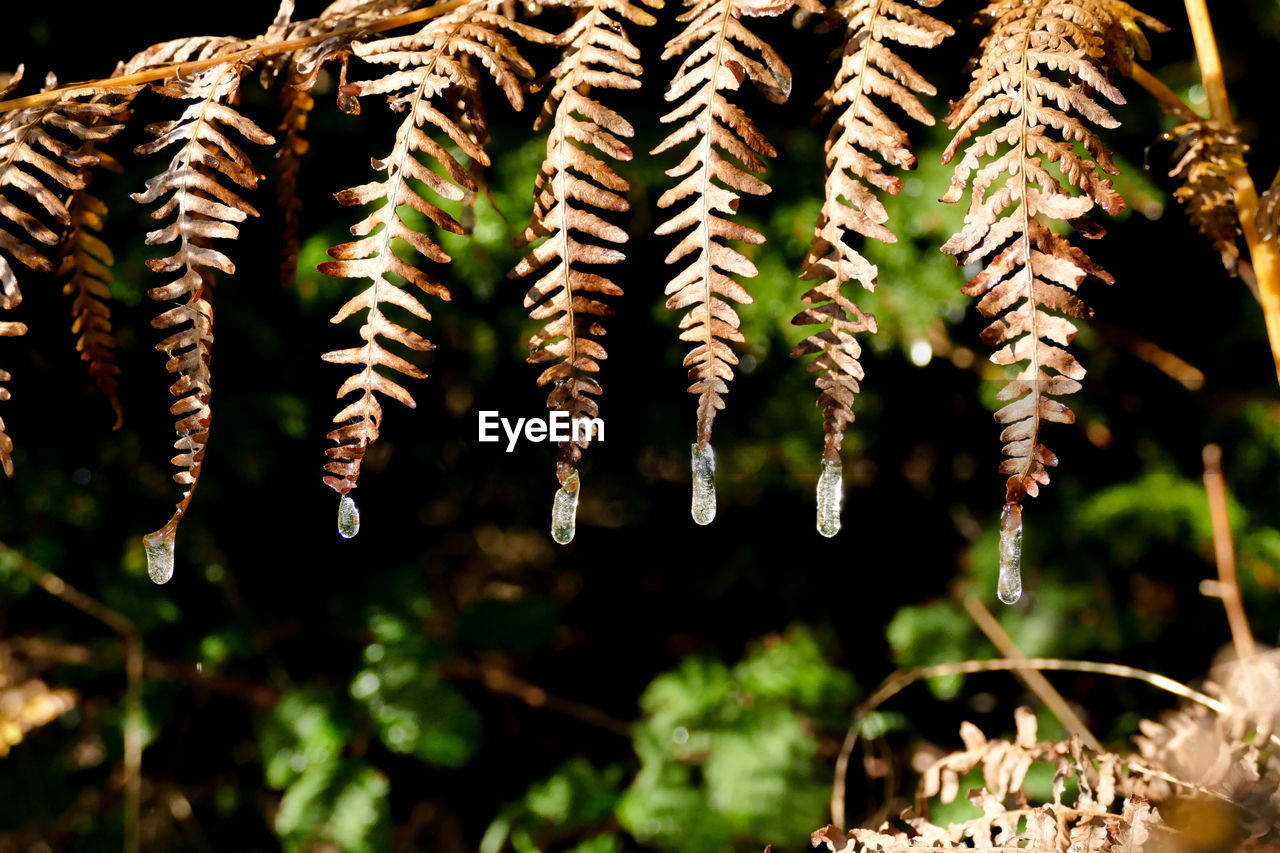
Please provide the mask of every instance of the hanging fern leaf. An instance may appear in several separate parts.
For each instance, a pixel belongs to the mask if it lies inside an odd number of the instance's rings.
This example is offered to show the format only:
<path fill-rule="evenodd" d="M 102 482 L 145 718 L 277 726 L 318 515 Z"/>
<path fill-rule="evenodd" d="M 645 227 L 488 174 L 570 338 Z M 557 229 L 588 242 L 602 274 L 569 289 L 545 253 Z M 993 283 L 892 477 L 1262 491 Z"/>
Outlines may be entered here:
<path fill-rule="evenodd" d="M 1016 506 L 1050 480 L 1047 469 L 1057 465 L 1057 457 L 1041 441 L 1043 422 L 1074 422 L 1070 408 L 1050 398 L 1076 392 L 1086 371 L 1066 348 L 1077 331 L 1069 319 L 1092 313 L 1076 292 L 1087 277 L 1110 284 L 1113 278 L 1049 226 L 1050 219 L 1078 223 L 1086 237 L 1103 233 L 1086 218 L 1095 205 L 1114 215 L 1125 202 L 1100 173 L 1117 174 L 1108 149 L 1089 124 L 1113 129 L 1119 122 L 1095 99 L 1097 94 L 1118 105 L 1125 99 L 1111 83 L 1104 63 L 1106 36 L 1125 21 L 1106 0 L 1030 0 L 989 4 L 979 15 L 989 26 L 968 93 L 955 105 L 946 122 L 957 132 L 943 154 L 948 163 L 966 146 L 943 201 L 958 202 L 968 188 L 971 198 L 963 229 L 942 247 L 965 265 L 984 261 L 987 267 L 970 281 L 964 293 L 979 298 L 978 310 L 993 322 L 982 333 L 983 342 L 1001 347 L 990 359 L 998 365 L 1020 365 L 1018 373 L 997 396 L 1007 404 L 994 416 L 1003 429 L 1007 504 Z M 999 126 L 976 137 L 983 126 L 994 120 Z M 1057 177 L 1044 163 L 1057 164 Z"/>
<path fill-rule="evenodd" d="M 393 241 L 402 240 L 432 263 L 449 263 L 450 257 L 426 234 L 414 230 L 401 218 L 400 206 L 408 205 L 441 228 L 461 234 L 457 221 L 417 189 L 412 179 L 446 200 L 459 201 L 477 186 L 468 172 L 429 131 L 438 130 L 470 159 L 488 165 L 488 157 L 467 132 L 435 105 L 444 98 L 476 91 L 480 82 L 463 60 L 470 55 L 481 63 L 517 110 L 523 105 L 519 76 L 533 74 L 505 33 L 514 32 L 529 39 L 546 40 L 541 31 L 516 24 L 501 14 L 495 0 L 475 0 L 427 22 L 416 34 L 353 44 L 354 54 L 366 63 L 395 68 L 383 76 L 342 86 L 339 95 L 353 100 L 366 95 L 388 95 L 393 110 L 406 112 L 390 155 L 372 164 L 384 176 L 378 181 L 344 190 L 336 196 L 343 206 L 383 203 L 350 229 L 356 239 L 329 249 L 333 259 L 318 267 L 324 275 L 367 281 L 367 285 L 333 315 L 334 324 L 363 312 L 362 345 L 325 354 L 324 360 L 358 368 L 339 388 L 338 398 L 359 395 L 333 419 L 339 426 L 327 436 L 337 444 L 327 450 L 325 483 L 344 497 L 356 486 L 363 456 L 379 434 L 383 411 L 375 392 L 414 407 L 413 397 L 394 379 L 378 370 L 381 366 L 413 378 L 425 378 L 424 371 L 382 345 L 385 339 L 419 353 L 433 348 L 426 338 L 390 320 L 383 311 L 391 305 L 427 321 L 431 315 L 405 284 L 447 301 L 451 296 L 445 286 L 393 252 Z M 417 158 L 420 153 L 441 165 L 447 177 L 439 175 Z"/>
<path fill-rule="evenodd" d="M 835 8 L 831 24 L 845 26 L 845 37 L 835 80 L 819 102 L 822 115 L 839 110 L 825 144 L 826 177 L 825 197 L 801 279 L 820 282 L 801 297 L 810 306 L 793 317 L 792 324 L 827 326 L 795 346 L 791 357 L 819 354 L 807 369 L 817 374 L 818 404 L 823 410 L 825 440 L 819 494 L 819 531 L 830 537 L 838 531 L 841 451 L 844 429 L 854 420 L 853 403 L 863 377 L 857 333 L 876 331 L 875 317 L 861 311 L 843 289 L 846 282 L 856 281 L 869 291 L 875 289 L 877 270 L 851 243 L 854 234 L 892 244 L 897 238 L 885 224 L 889 215 L 871 187 L 896 195 L 902 186 L 899 178 L 885 173 L 875 154 L 889 166 L 912 168 L 916 162 L 907 135 L 874 100 L 884 97 L 916 121 L 930 127 L 935 121 L 916 95 L 936 95 L 935 89 L 893 50 L 893 44 L 931 48 L 953 33 L 953 29 L 910 5 L 889 0 L 847 0 Z M 939 0 L 918 0 L 920 6 L 933 7 Z"/>
<path fill-rule="evenodd" d="M 690 142 L 692 146 L 681 163 L 666 172 L 680 181 L 658 198 L 658 207 L 665 209 L 683 205 L 655 230 L 658 235 L 684 235 L 665 259 L 668 264 L 686 263 L 665 288 L 668 309 L 688 309 L 680 322 L 680 339 L 696 344 L 683 360 L 691 382 L 688 391 L 698 396 L 696 443 L 694 447 L 694 517 L 701 524 L 709 523 L 715 515 L 714 464 L 710 446 L 712 427 L 738 360 L 728 342 L 743 342 L 739 316 L 728 300 L 749 304 L 753 298 L 731 275 L 755 277 L 756 265 L 726 241 L 762 244 L 765 236 L 726 217 L 737 212 L 741 192 L 764 196 L 771 189 L 758 175 L 766 170 L 765 159 L 777 153 L 749 117 L 721 93 L 735 91 L 748 79 L 770 102 L 783 103 L 790 93 L 791 71 L 776 52 L 742 23 L 742 17 L 778 15 L 797 5 L 812 13 L 822 9 L 814 0 L 685 0 L 687 11 L 678 17 L 687 27 L 665 45 L 663 60 L 684 56 L 664 96 L 678 105 L 660 120 L 680 125 L 650 152 L 656 155 Z"/>
<path fill-rule="evenodd" d="M 290 287 L 296 278 L 299 251 L 301 202 L 297 195 L 298 178 L 303 157 L 311 146 L 305 136 L 308 116 L 315 103 L 297 72 L 291 72 L 286 79 L 282 96 L 284 115 L 278 129 L 281 141 L 274 170 L 276 177 L 277 204 L 283 215 L 283 226 L 281 236 L 280 265 L 281 282 Z"/>
<path fill-rule="evenodd" d="M 117 391 L 120 368 L 115 362 L 115 340 L 112 333 L 109 286 L 112 280 L 113 253 L 99 236 L 108 212 L 107 206 L 87 189 L 92 177 L 88 167 L 81 167 L 80 177 L 86 187 L 74 195 L 68 205 L 70 225 L 61 245 L 62 254 L 57 273 L 67 279 L 62 292 L 72 298 L 72 333 L 78 336 L 76 347 L 92 379 L 108 400 L 116 417 L 113 429 L 119 429 L 123 421 L 123 412 Z M 99 128 L 111 127 L 113 134 L 122 129 L 129 116 L 129 103 L 138 88 L 116 95 L 102 95 L 94 100 L 112 105 L 115 111 L 97 117 L 93 124 Z M 95 139 L 84 142 L 80 155 L 96 158 L 98 167 L 117 173 L 123 172 L 122 164 L 99 148 Z"/>
<path fill-rule="evenodd" d="M 179 301 L 151 322 L 154 327 L 174 331 L 156 347 L 170 357 L 165 368 L 178 377 L 169 391 L 177 399 L 169 411 L 178 417 L 174 480 L 186 488 L 168 524 L 145 537 L 152 579 L 162 583 L 171 575 L 173 546 L 177 526 L 188 508 L 202 469 L 211 417 L 210 361 L 212 340 L 212 308 L 210 300 L 215 270 L 230 275 L 236 267 L 228 256 L 213 247 L 213 240 L 238 238 L 237 224 L 258 212 L 220 179 L 227 179 L 241 189 L 254 189 L 262 177 L 244 151 L 228 136 L 229 129 L 257 144 L 272 144 L 275 139 L 229 105 L 235 98 L 244 68 L 234 63 L 214 66 L 188 79 L 174 79 L 158 90 L 167 97 L 191 102 L 177 120 L 150 125 L 148 131 L 158 138 L 137 148 L 139 154 L 150 155 L 179 144 L 166 170 L 146 182 L 146 190 L 132 197 L 143 205 L 164 201 L 151 215 L 156 220 L 172 219 L 171 223 L 147 234 L 147 245 L 179 244 L 173 255 L 146 261 L 149 268 L 158 273 L 180 272 L 178 279 L 149 291 L 149 296 L 159 302 Z"/>
<path fill-rule="evenodd" d="M 110 96 L 98 97 L 101 87 L 89 87 L 73 93 L 58 93 L 43 103 L 10 112 L 0 119 L 0 310 L 16 308 L 23 300 L 11 259 L 39 272 L 56 272 L 46 247 L 62 245 L 67 232 L 79 232 L 76 197 L 86 186 L 90 168 L 103 161 L 93 145 L 114 135 L 122 129 L 123 112 L 136 86 Z M 88 354 L 92 372 L 104 377 L 112 370 L 100 356 L 101 339 L 95 337 L 95 344 Z M 12 474 L 11 439 L 0 430 L 0 467 Z M 5 322 L 2 336 L 20 336 L 27 330 L 23 323 Z M 20 68 L 2 88 L 0 99 L 19 84 L 22 76 Z M 50 93 L 57 88 L 56 79 L 50 74 L 43 90 Z"/>
<path fill-rule="evenodd" d="M 634 152 L 619 139 L 633 136 L 632 125 L 587 92 L 591 89 L 638 89 L 640 85 L 639 50 L 631 44 L 622 21 L 649 27 L 656 19 L 627 0 L 583 0 L 573 23 L 552 42 L 566 49 L 560 63 L 550 73 L 556 80 L 534 128 L 550 127 L 545 158 L 537 178 L 532 219 L 521 240 L 526 244 L 542 240 L 509 274 L 513 279 L 539 275 L 525 296 L 524 306 L 543 327 L 529 341 L 529 363 L 549 364 L 537 378 L 538 386 L 552 385 L 547 408 L 566 413 L 573 424 L 598 416 L 598 403 L 588 395 L 602 393 L 594 374 L 607 353 L 595 339 L 605 331 L 597 319 L 613 312 L 598 296 L 622 296 L 622 290 L 614 281 L 591 268 L 623 263 L 627 233 L 589 208 L 620 214 L 630 208 L 625 196 L 630 184 L 616 174 L 608 160 L 631 161 Z M 556 473 L 561 487 L 577 493 L 576 464 L 594 436 L 589 429 L 561 444 Z M 553 534 L 567 542 L 573 535 L 571 522 Z M 660 0 L 644 0 L 650 7 L 660 7 Z"/>

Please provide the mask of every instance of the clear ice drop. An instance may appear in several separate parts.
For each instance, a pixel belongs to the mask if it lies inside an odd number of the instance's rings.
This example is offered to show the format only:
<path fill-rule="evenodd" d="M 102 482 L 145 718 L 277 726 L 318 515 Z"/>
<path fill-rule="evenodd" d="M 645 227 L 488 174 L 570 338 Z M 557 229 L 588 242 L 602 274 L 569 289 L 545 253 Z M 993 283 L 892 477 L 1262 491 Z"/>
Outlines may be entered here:
<path fill-rule="evenodd" d="M 824 460 L 820 477 L 817 486 L 817 530 L 823 537 L 832 538 L 841 530 L 842 472 L 842 464 L 838 461 Z"/>
<path fill-rule="evenodd" d="M 553 539 L 560 544 L 567 544 L 573 540 L 576 532 L 576 515 L 580 492 L 579 476 L 577 471 L 573 471 L 557 491 L 553 500 L 551 532 Z"/>
<path fill-rule="evenodd" d="M 338 513 L 338 532 L 345 539 L 350 539 L 358 534 L 360 527 L 360 516 L 358 508 L 353 499 L 348 494 L 341 497 Z"/>
<path fill-rule="evenodd" d="M 148 575 L 155 584 L 165 584 L 172 578 L 174 570 L 174 558 L 175 536 L 174 532 L 170 530 L 163 530 L 156 533 L 148 534 L 143 540 L 147 563 Z"/>
<path fill-rule="evenodd" d="M 997 595 L 1001 602 L 1009 606 L 1018 602 L 1022 594 L 1021 567 L 1022 529 L 1021 506 L 1014 504 L 1005 504 L 1001 515 L 1000 552 L 1000 560 L 997 587 Z"/>
<path fill-rule="evenodd" d="M 708 525 L 715 519 L 716 510 L 715 463 L 714 452 L 709 443 L 704 449 L 695 443 L 692 447 L 691 467 L 692 471 L 692 504 L 691 509 L 693 520 L 700 525 Z"/>

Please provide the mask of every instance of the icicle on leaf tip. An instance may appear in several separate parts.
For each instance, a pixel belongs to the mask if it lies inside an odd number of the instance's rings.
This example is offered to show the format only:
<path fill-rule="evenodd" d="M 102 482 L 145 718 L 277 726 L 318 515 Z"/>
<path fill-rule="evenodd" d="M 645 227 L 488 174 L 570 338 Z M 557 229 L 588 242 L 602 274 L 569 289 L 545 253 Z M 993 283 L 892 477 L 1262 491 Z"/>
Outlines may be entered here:
<path fill-rule="evenodd" d="M 144 537 L 143 541 L 147 564 L 148 576 L 155 584 L 165 584 L 172 578 L 174 571 L 175 530 L 167 527 Z"/>
<path fill-rule="evenodd" d="M 1005 604 L 1012 605 L 1019 601 L 1023 591 L 1021 575 L 1022 527 L 1021 506 L 1011 503 L 1004 505 L 1002 512 L 999 550 L 1000 560 L 997 587 L 998 598 Z"/>
<path fill-rule="evenodd" d="M 693 520 L 700 525 L 709 525 L 716 515 L 715 461 L 714 452 L 709 443 L 704 449 L 695 443 L 692 447 L 691 467 L 692 471 L 692 504 L 691 509 Z"/>
<path fill-rule="evenodd" d="M 358 534 L 360 527 L 360 515 L 359 510 L 354 501 L 349 495 L 343 495 L 340 501 L 338 513 L 338 533 L 345 539 L 350 539 Z"/>
<path fill-rule="evenodd" d="M 832 538 L 841 530 L 842 475 L 842 466 L 840 461 L 824 460 L 820 477 L 817 486 L 817 530 L 823 537 Z"/>
<path fill-rule="evenodd" d="M 551 532 L 553 539 L 560 544 L 567 544 L 573 540 L 576 532 L 576 515 L 580 492 L 579 474 L 575 469 L 564 481 L 561 488 L 557 490 L 553 502 Z"/>

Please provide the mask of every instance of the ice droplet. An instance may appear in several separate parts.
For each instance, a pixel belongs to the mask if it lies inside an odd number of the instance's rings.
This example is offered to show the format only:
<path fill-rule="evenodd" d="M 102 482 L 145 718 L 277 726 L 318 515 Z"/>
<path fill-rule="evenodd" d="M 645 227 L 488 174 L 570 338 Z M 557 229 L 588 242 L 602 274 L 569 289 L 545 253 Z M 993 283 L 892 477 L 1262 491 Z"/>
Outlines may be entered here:
<path fill-rule="evenodd" d="M 833 537 L 841 530 L 842 472 L 842 465 L 840 461 L 824 460 L 817 488 L 817 530 L 823 536 L 829 538 Z"/>
<path fill-rule="evenodd" d="M 693 520 L 700 525 L 708 525 L 714 520 L 716 513 L 715 461 L 714 451 L 709 443 L 704 449 L 695 443 L 692 447 L 691 467 L 692 471 L 692 504 L 691 509 Z"/>
<path fill-rule="evenodd" d="M 354 501 L 349 495 L 343 495 L 340 501 L 338 513 L 338 532 L 345 539 L 350 539 L 358 534 L 360 527 L 360 515 L 359 510 Z"/>
<path fill-rule="evenodd" d="M 145 536 L 143 542 L 147 561 L 148 575 L 155 584 L 164 584 L 171 580 L 174 570 L 174 560 L 175 532 L 171 530 L 162 530 Z"/>
<path fill-rule="evenodd" d="M 1021 569 L 1022 529 L 1021 506 L 1014 504 L 1006 504 L 1003 508 L 1001 518 L 1000 549 L 1000 559 L 997 589 L 998 598 L 1005 604 L 1012 605 L 1020 600 L 1022 593 Z"/>
<path fill-rule="evenodd" d="M 552 510 L 551 535 L 558 544 L 567 544 L 573 540 L 576 532 L 576 515 L 580 492 L 579 474 L 576 470 L 567 477 L 562 486 L 555 494 Z"/>

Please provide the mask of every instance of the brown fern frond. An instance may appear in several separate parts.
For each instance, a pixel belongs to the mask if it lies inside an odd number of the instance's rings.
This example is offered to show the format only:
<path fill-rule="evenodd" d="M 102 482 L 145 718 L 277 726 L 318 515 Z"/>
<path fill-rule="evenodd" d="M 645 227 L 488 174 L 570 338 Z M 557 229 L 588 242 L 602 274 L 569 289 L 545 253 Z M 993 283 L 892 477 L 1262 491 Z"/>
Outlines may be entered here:
<path fill-rule="evenodd" d="M 533 74 L 505 33 L 513 32 L 530 39 L 546 40 L 545 33 L 517 24 L 500 14 L 497 0 L 475 0 L 426 23 L 417 33 L 353 44 L 354 54 L 368 64 L 394 67 L 383 76 L 344 85 L 340 91 L 352 100 L 366 95 L 387 95 L 392 108 L 406 113 L 389 156 L 372 163 L 383 179 L 337 193 L 337 200 L 346 207 L 386 202 L 349 229 L 357 239 L 329 249 L 332 260 L 319 265 L 322 274 L 366 281 L 367 285 L 333 316 L 334 324 L 363 312 L 362 346 L 325 353 L 325 361 L 359 368 L 342 384 L 337 396 L 359 395 L 333 419 L 339 426 L 327 435 L 337 446 L 328 449 L 324 482 L 344 497 L 356 485 L 364 455 L 379 433 L 383 412 L 375 392 L 414 407 L 414 399 L 398 382 L 377 370 L 381 366 L 413 378 L 426 377 L 421 368 L 384 348 L 383 339 L 415 351 L 428 351 L 433 345 L 425 338 L 390 320 L 383 311 L 393 306 L 428 321 L 431 315 L 404 283 L 446 301 L 451 297 L 445 286 L 393 252 L 393 241 L 402 241 L 433 263 L 449 263 L 450 257 L 425 233 L 412 229 L 400 215 L 400 206 L 407 205 L 441 228 L 460 234 L 462 228 L 446 211 L 418 191 L 411 178 L 446 200 L 459 201 L 476 186 L 469 173 L 428 131 L 438 130 L 468 157 L 487 165 L 489 157 L 460 126 L 434 105 L 442 96 L 474 91 L 480 84 L 463 60 L 470 55 L 481 63 L 517 110 L 524 103 L 518 75 Z M 439 175 L 417 158 L 419 153 L 441 165 L 447 177 Z"/>
<path fill-rule="evenodd" d="M 85 190 L 90 168 L 104 161 L 93 145 L 120 132 L 128 100 L 138 88 L 134 87 L 119 95 L 99 96 L 90 91 L 61 94 L 41 104 L 11 111 L 0 118 L 0 309 L 14 309 L 23 299 L 11 259 L 39 272 L 52 273 L 56 269 L 47 249 L 61 243 L 65 229 L 76 229 L 77 194 Z M 12 473 L 11 440 L 0 428 L 0 465 L 8 475 Z M 26 332 L 25 324 L 6 322 L 2 336 L 17 336 Z M 6 93 L 21 81 L 21 68 L 4 87 Z M 44 91 L 53 91 L 58 85 L 52 74 L 46 80 Z"/>
<path fill-rule="evenodd" d="M 111 270 L 114 260 L 111 250 L 98 235 L 108 211 L 106 205 L 88 190 L 93 175 L 89 169 L 82 167 L 79 174 L 86 187 L 75 194 L 67 205 L 71 223 L 61 245 L 61 257 L 57 273 L 67 279 L 62 292 L 72 298 L 72 333 L 78 336 L 76 347 L 87 367 L 91 378 L 107 398 L 116 417 L 113 429 L 119 429 L 123 422 L 123 412 L 117 391 L 120 368 L 115 362 L 115 340 L 112 334 L 109 283 L 114 280 Z M 94 100 L 114 104 L 115 113 L 98 117 L 94 124 L 123 126 L 130 116 L 129 103 L 136 90 L 114 95 L 100 95 Z M 89 139 L 83 146 L 80 154 L 96 157 L 98 167 L 117 173 L 124 170 L 117 160 L 100 149 L 95 141 Z"/>
<path fill-rule="evenodd" d="M 262 177 L 247 155 L 229 135 L 230 130 L 257 144 L 272 144 L 275 139 L 232 108 L 245 68 L 235 62 L 211 67 L 187 79 L 177 78 L 158 90 L 165 96 L 190 102 L 178 120 L 155 124 L 146 129 L 157 139 L 138 147 L 137 154 L 150 155 L 179 144 L 166 170 L 146 182 L 146 190 L 132 197 L 143 205 L 164 201 L 151 215 L 156 220 L 172 219 L 171 223 L 147 234 L 146 245 L 179 244 L 172 256 L 146 261 L 149 268 L 158 273 L 180 272 L 178 279 L 149 291 L 149 297 L 161 302 L 179 301 L 151 322 L 154 327 L 174 331 L 156 347 L 170 357 L 165 368 L 178 376 L 169 391 L 176 399 L 169 411 L 178 417 L 174 481 L 186 488 L 168 524 L 145 537 L 151 579 L 161 584 L 172 576 L 175 530 L 188 507 L 201 472 L 211 419 L 210 370 L 213 313 L 210 300 L 214 269 L 230 275 L 236 270 L 231 258 L 212 246 L 217 239 L 235 240 L 240 234 L 236 224 L 258 213 L 238 195 L 237 188 L 254 189 Z"/>
<path fill-rule="evenodd" d="M 792 324 L 827 326 L 796 345 L 791 354 L 795 358 L 818 353 L 808 370 L 817 374 L 818 403 L 824 418 L 824 476 L 832 465 L 838 474 L 843 430 L 854 420 L 853 403 L 864 374 L 859 361 L 861 350 L 855 333 L 876 331 L 875 316 L 863 313 L 843 291 L 844 283 L 854 280 L 870 291 L 877 285 L 877 271 L 851 243 L 854 234 L 893 244 L 897 238 L 885 224 L 888 214 L 872 188 L 895 194 L 901 189 L 901 179 L 885 173 L 880 160 L 891 167 L 912 168 L 916 162 L 907 134 L 876 102 L 877 97 L 887 99 L 913 119 L 930 127 L 935 119 L 920 102 L 917 94 L 936 95 L 934 87 L 894 52 L 894 44 L 932 49 L 953 32 L 952 28 L 908 4 L 889 0 L 846 0 L 834 8 L 832 24 L 846 27 L 835 80 L 819 101 L 821 114 L 840 109 L 825 143 L 825 197 L 801 279 L 820 282 L 801 297 L 810 306 L 796 315 Z M 828 536 L 839 530 L 838 509 L 828 508 L 826 522 L 820 518 L 820 529 Z M 920 6 L 935 7 L 937 0 L 916 0 Z"/>
<path fill-rule="evenodd" d="M 1239 139 L 1235 128 L 1224 128 L 1217 122 L 1206 120 L 1183 124 L 1162 135 L 1159 141 L 1175 143 L 1169 162 L 1173 164 L 1168 174 L 1181 183 L 1174 193 L 1192 223 L 1220 254 L 1224 266 L 1231 275 L 1236 275 L 1239 256 L 1238 240 L 1241 232 L 1232 179 L 1233 172 L 1244 168 L 1244 158 L 1247 148 Z"/>
<path fill-rule="evenodd" d="M 1089 124 L 1114 129 L 1119 123 L 1096 98 L 1097 94 L 1118 105 L 1125 100 L 1108 78 L 1106 38 L 1128 19 L 1129 7 L 1106 0 L 1006 0 L 988 5 L 978 17 L 989 26 L 968 93 L 954 106 L 946 121 L 956 132 L 942 159 L 949 163 L 967 143 L 943 201 L 957 202 L 969 188 L 971 200 L 963 228 L 942 247 L 965 265 L 984 261 L 987 267 L 970 281 L 964 292 L 979 299 L 978 310 L 993 322 L 982 333 L 983 342 L 1001 347 L 990 359 L 998 365 L 1020 365 L 1017 375 L 997 395 L 1006 404 L 994 417 L 1003 426 L 1004 462 L 1009 539 L 1021 531 L 1017 506 L 1050 480 L 1047 469 L 1059 460 L 1041 441 L 1042 422 L 1075 422 L 1070 408 L 1050 398 L 1078 391 L 1085 370 L 1066 348 L 1077 331 L 1068 318 L 1088 317 L 1091 311 L 1075 292 L 1087 277 L 1111 284 L 1113 278 L 1048 225 L 1050 219 L 1080 224 L 1084 236 L 1100 236 L 1101 230 L 1086 217 L 1096 205 L 1111 214 L 1123 209 L 1123 200 L 1102 173 L 1117 173 L 1108 149 Z M 993 120 L 997 127 L 975 136 Z"/>
<path fill-rule="evenodd" d="M 938 759 L 923 773 L 917 793 L 917 811 L 902 814 L 906 830 L 857 828 L 846 833 L 830 826 L 813 833 L 812 842 L 836 853 L 905 853 L 909 851 L 942 849 L 1011 851 L 1024 850 L 1033 853 L 1116 853 L 1121 850 L 1139 852 L 1154 835 L 1163 845 L 1174 833 L 1143 793 L 1149 777 L 1131 768 L 1127 759 L 1111 753 L 1094 754 L 1075 736 L 1063 741 L 1037 741 L 1035 714 L 1025 707 L 1017 709 L 1017 733 L 1013 739 L 988 739 L 976 726 L 966 722 L 960 730 L 964 748 Z M 938 825 L 925 816 L 924 803 L 936 795 L 944 803 L 954 802 L 960 792 L 959 781 L 966 772 L 982 769 L 983 786 L 969 790 L 967 798 L 982 814 L 966 820 Z M 1050 763 L 1055 771 L 1051 796 L 1044 803 L 1029 802 L 1024 786 L 1028 771 L 1038 762 Z"/>
<path fill-rule="evenodd" d="M 292 286 L 296 279 L 300 239 L 300 222 L 302 203 L 297 194 L 298 179 L 303 157 L 311 146 L 305 135 L 308 117 L 315 104 L 303 79 L 295 69 L 286 78 L 282 95 L 284 114 L 279 126 L 280 144 L 275 165 L 277 204 L 282 213 L 283 221 L 280 256 L 280 273 L 282 285 Z"/>
<path fill-rule="evenodd" d="M 713 458 L 710 448 L 712 425 L 739 359 L 727 342 L 744 342 L 738 315 L 728 300 L 749 305 L 752 296 L 731 274 L 750 279 L 758 273 L 754 264 L 726 240 L 762 244 L 765 236 L 726 217 L 737 212 L 741 194 L 766 195 L 771 188 L 758 176 L 777 152 L 746 114 L 721 93 L 735 91 L 748 79 L 770 102 L 783 103 L 791 88 L 791 71 L 776 52 L 743 24 L 742 17 L 775 16 L 797 5 L 812 13 L 823 8 L 813 0 L 685 0 L 686 11 L 676 19 L 688 25 L 665 45 L 662 60 L 684 56 L 666 92 L 665 99 L 678 105 L 660 120 L 680 125 L 650 152 L 655 155 L 691 142 L 692 146 L 681 163 L 666 172 L 680 181 L 661 195 L 657 205 L 664 209 L 684 204 L 654 231 L 660 235 L 685 234 L 665 259 L 668 265 L 687 262 L 666 287 L 667 309 L 688 309 L 680 322 L 680 339 L 696 344 L 683 360 L 691 382 L 688 391 L 698 396 L 695 456 L 695 519 L 704 524 L 714 518 Z"/>
<path fill-rule="evenodd" d="M 565 48 L 561 61 L 549 74 L 556 80 L 535 123 L 535 130 L 550 126 L 545 157 L 535 183 L 535 203 L 530 224 L 521 238 L 526 245 L 541 240 L 509 274 L 510 279 L 539 275 L 526 294 L 523 305 L 543 327 L 530 338 L 528 363 L 549 364 L 536 379 L 539 386 L 553 385 L 547 400 L 548 409 L 566 413 L 576 430 L 572 440 L 560 442 L 556 474 L 563 489 L 569 482 L 576 465 L 595 433 L 592 427 L 576 432 L 577 423 L 598 417 L 598 403 L 589 395 L 602 393 L 594 376 L 607 353 L 595 338 L 606 333 L 598 318 L 609 316 L 613 310 L 595 296 L 621 296 L 623 290 L 608 276 L 591 271 L 596 267 L 621 264 L 627 256 L 619 247 L 629 239 L 626 232 L 591 209 L 619 214 L 628 211 L 628 182 L 617 175 L 609 161 L 631 161 L 634 152 L 621 140 L 634 136 L 633 127 L 620 115 L 599 102 L 590 89 L 634 90 L 640 87 L 639 50 L 632 44 L 622 23 L 651 26 L 656 19 L 629 0 L 584 0 L 572 4 L 578 11 L 575 21 L 552 42 Z M 651 8 L 661 7 L 661 0 L 643 0 Z"/>

